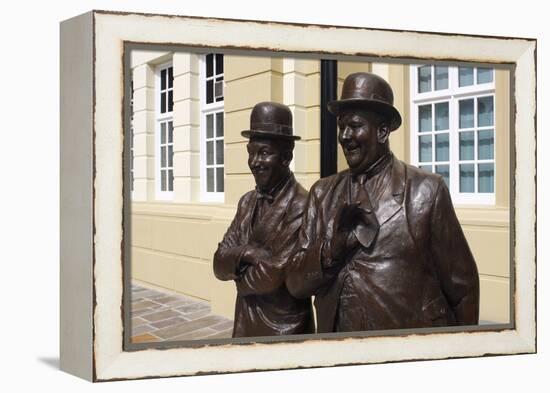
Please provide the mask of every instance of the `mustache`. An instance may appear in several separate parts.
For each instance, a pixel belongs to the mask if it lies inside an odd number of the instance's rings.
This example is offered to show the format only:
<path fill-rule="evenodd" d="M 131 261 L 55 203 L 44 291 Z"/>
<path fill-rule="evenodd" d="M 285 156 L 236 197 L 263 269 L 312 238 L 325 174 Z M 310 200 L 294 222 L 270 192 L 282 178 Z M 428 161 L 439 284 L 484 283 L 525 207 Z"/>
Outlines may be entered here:
<path fill-rule="evenodd" d="M 361 146 L 357 143 L 352 141 L 348 141 L 350 142 L 345 142 L 341 143 L 342 148 L 345 150 L 350 150 L 355 149 L 360 147 Z"/>
<path fill-rule="evenodd" d="M 263 165 L 258 165 L 256 166 L 250 167 L 251 172 L 254 173 L 261 171 L 265 171 L 269 168 Z"/>

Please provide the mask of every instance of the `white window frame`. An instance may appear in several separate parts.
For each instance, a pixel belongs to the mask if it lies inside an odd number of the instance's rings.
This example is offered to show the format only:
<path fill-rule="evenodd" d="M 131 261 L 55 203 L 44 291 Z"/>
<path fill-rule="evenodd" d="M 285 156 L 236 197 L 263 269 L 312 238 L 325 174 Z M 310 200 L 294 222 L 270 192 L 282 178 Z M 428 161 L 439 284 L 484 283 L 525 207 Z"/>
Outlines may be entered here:
<path fill-rule="evenodd" d="M 417 166 L 425 164 L 419 162 L 418 149 L 418 137 L 423 134 L 430 135 L 437 133 L 434 128 L 431 132 L 422 133 L 418 132 L 418 107 L 423 105 L 449 101 L 449 168 L 450 194 L 455 205 L 466 205 L 470 207 L 477 205 L 495 205 L 497 170 L 496 154 L 497 146 L 496 102 L 495 85 L 496 70 L 494 68 L 492 82 L 462 87 L 458 87 L 458 66 L 448 66 L 448 88 L 435 91 L 435 75 L 434 68 L 432 68 L 432 90 L 428 92 L 418 93 L 418 68 L 425 65 L 436 65 L 434 64 L 415 64 L 410 66 L 410 127 L 411 133 L 410 142 L 410 150 L 411 164 Z M 468 160 L 476 165 L 489 162 L 494 164 L 494 182 L 493 193 L 460 193 L 459 188 L 459 155 L 458 106 L 461 99 L 493 96 L 493 143 L 494 151 L 492 160 Z M 477 105 L 474 103 L 474 118 L 475 126 L 474 151 L 477 152 Z M 435 137 L 432 137 L 432 155 L 435 154 Z M 474 179 L 474 188 L 478 189 L 478 178 L 477 175 Z M 474 81 L 477 82 L 477 67 L 474 67 Z M 437 165 L 434 155 L 430 165 Z M 432 125 L 435 121 L 435 114 L 432 110 Z"/>
<path fill-rule="evenodd" d="M 161 129 L 161 123 L 167 123 L 171 121 L 173 126 L 173 110 L 170 112 L 161 113 L 161 70 L 173 67 L 172 61 L 158 65 L 155 69 L 155 199 L 160 200 L 169 201 L 174 199 L 174 191 L 162 191 L 161 186 L 161 139 L 160 135 Z M 173 165 L 170 169 L 167 165 L 166 169 L 174 170 Z M 174 88 L 172 84 L 172 92 Z M 173 144 L 173 138 L 172 140 L 172 146 Z"/>
<path fill-rule="evenodd" d="M 201 145 L 200 152 L 200 198 L 202 202 L 210 202 L 223 203 L 225 192 L 207 192 L 207 179 L 206 172 L 207 168 L 206 145 L 207 140 L 206 135 L 206 115 L 222 112 L 224 117 L 224 133 L 223 138 L 224 142 L 223 146 L 224 152 L 224 165 L 214 165 L 209 167 L 224 167 L 224 191 L 225 189 L 225 114 L 224 110 L 225 92 L 225 76 L 223 82 L 224 96 L 224 100 L 207 104 L 206 101 L 206 54 L 200 56 L 200 81 L 199 85 L 200 95 L 200 141 Z M 214 127 L 214 138 L 211 140 L 220 139 L 215 137 L 215 125 Z M 225 68 L 223 73 L 215 76 L 224 76 Z M 214 158 L 215 161 L 215 153 Z"/>

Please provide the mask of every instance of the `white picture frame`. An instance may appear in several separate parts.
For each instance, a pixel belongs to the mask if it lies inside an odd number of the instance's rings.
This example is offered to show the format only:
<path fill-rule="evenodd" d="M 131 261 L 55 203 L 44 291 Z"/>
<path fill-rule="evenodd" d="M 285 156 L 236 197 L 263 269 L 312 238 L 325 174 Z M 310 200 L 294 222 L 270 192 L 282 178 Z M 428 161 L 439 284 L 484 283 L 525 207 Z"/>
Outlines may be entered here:
<path fill-rule="evenodd" d="M 93 11 L 63 22 L 61 28 L 61 243 L 61 369 L 89 380 L 97 381 L 234 372 L 375 363 L 423 359 L 436 359 L 536 352 L 536 253 L 535 248 L 536 226 L 536 41 L 531 39 L 487 37 L 341 27 L 271 23 L 177 16 Z M 314 338 L 298 342 L 261 342 L 245 345 L 236 342 L 213 346 L 204 345 L 163 349 L 124 350 L 123 329 L 123 226 L 123 84 L 125 43 L 239 48 L 334 55 L 361 55 L 395 59 L 425 59 L 489 63 L 514 65 L 515 130 L 521 130 L 521 138 L 516 133 L 514 144 L 515 159 L 513 215 L 514 239 L 514 320 L 510 328 L 484 331 L 453 331 L 424 334 L 381 335 L 332 339 Z"/>

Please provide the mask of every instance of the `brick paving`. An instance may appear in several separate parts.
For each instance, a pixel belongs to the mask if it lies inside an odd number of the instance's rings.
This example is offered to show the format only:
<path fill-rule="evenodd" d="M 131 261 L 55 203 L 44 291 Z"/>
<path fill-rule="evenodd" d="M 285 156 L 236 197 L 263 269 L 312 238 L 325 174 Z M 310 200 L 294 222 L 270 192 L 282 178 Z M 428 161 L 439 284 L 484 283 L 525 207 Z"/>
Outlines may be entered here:
<path fill-rule="evenodd" d="M 233 321 L 221 316 L 212 314 L 209 303 L 207 302 L 172 292 L 146 287 L 132 282 L 132 305 L 131 314 L 132 342 L 135 343 L 211 339 L 231 338 L 232 334 Z"/>

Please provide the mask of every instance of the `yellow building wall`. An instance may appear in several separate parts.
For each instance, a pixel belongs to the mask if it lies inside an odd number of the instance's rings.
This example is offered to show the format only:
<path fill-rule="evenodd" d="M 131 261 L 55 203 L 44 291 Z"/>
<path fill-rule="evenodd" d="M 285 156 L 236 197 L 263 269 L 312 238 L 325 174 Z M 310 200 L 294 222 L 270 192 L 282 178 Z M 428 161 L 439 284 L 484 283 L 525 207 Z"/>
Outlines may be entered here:
<path fill-rule="evenodd" d="M 303 138 L 296 143 L 295 156 L 292 166 L 298 180 L 307 188 L 320 177 L 319 136 L 320 68 L 318 60 L 302 60 L 248 56 L 224 56 L 225 84 L 224 98 L 225 188 L 224 203 L 204 203 L 200 201 L 199 187 L 200 145 L 200 103 L 198 93 L 198 55 L 176 52 L 173 56 L 174 77 L 174 200 L 167 202 L 154 200 L 154 73 L 155 54 L 137 56 L 150 62 L 135 67 L 147 67 L 149 80 L 146 84 L 150 94 L 142 103 L 150 109 L 149 126 L 144 126 L 150 136 L 140 149 L 147 152 L 149 165 L 136 167 L 134 178 L 148 180 L 149 193 L 135 193 L 132 205 L 132 238 L 131 275 L 134 279 L 209 301 L 214 313 L 233 318 L 236 290 L 233 282 L 221 282 L 214 277 L 212 269 L 212 257 L 234 215 L 239 197 L 256 186 L 247 165 L 246 140 L 240 133 L 249 127 L 251 110 L 256 103 L 263 101 L 275 101 L 287 104 L 293 112 L 295 134 Z M 134 90 L 142 88 L 134 78 Z"/>
<path fill-rule="evenodd" d="M 214 277 L 212 269 L 212 257 L 235 212 L 235 204 L 204 203 L 200 202 L 200 132 L 199 55 L 181 52 L 172 53 L 153 51 L 134 51 L 132 59 L 134 94 L 134 188 L 131 207 L 131 278 L 136 280 L 209 301 L 215 313 L 233 318 L 235 292 L 233 283 L 219 281 Z M 174 69 L 174 194 L 172 201 L 156 201 L 155 188 L 155 67 L 171 60 Z"/>
<path fill-rule="evenodd" d="M 154 115 L 151 101 L 155 61 L 166 60 L 165 53 L 159 58 L 143 54 L 134 68 L 134 90 L 142 90 L 142 97 L 135 108 L 135 175 L 136 180 L 132 210 L 132 278 L 209 301 L 214 313 L 232 318 L 236 293 L 233 282 L 221 282 L 212 273 L 212 257 L 235 212 L 238 200 L 246 192 L 254 188 L 254 182 L 247 165 L 246 142 L 239 132 L 248 128 L 251 109 L 256 103 L 267 100 L 281 102 L 289 106 L 293 112 L 295 133 L 303 138 L 296 145 L 293 169 L 298 180 L 308 189 L 319 177 L 320 157 L 319 153 L 320 65 L 318 60 L 271 58 L 252 56 L 224 56 L 225 84 L 224 105 L 225 151 L 225 203 L 200 203 L 198 171 L 200 142 L 198 119 L 200 109 L 197 95 L 192 92 L 198 81 L 198 55 L 176 54 L 173 59 L 175 80 L 174 144 L 175 162 L 191 162 L 195 169 L 175 169 L 175 200 L 168 202 L 155 201 L 152 183 L 154 177 Z M 477 262 L 481 280 L 481 320 L 508 323 L 509 309 L 509 172 L 509 88 L 506 71 L 497 71 L 496 76 L 496 106 L 503 109 L 497 112 L 496 160 L 497 164 L 496 180 L 497 206 L 489 208 L 465 207 L 457 206 L 456 211 Z M 339 93 L 343 79 L 350 73 L 360 71 L 375 72 L 388 80 L 394 89 L 395 103 L 403 118 L 403 125 L 391 134 L 390 144 L 397 157 L 409 163 L 409 66 L 347 61 L 338 63 Z M 346 168 L 345 160 L 339 149 L 338 170 Z"/>
<path fill-rule="evenodd" d="M 283 63 L 283 103 L 289 107 L 293 114 L 294 134 L 300 136 L 302 140 L 296 141 L 292 166 L 297 180 L 308 190 L 314 182 L 319 179 L 320 165 L 320 60 L 290 59 L 284 58 Z"/>
<path fill-rule="evenodd" d="M 234 207 L 223 205 L 210 205 L 144 202 L 132 203 L 132 237 L 131 274 L 132 278 L 194 297 L 209 301 L 215 313 L 233 318 L 235 290 L 233 282 L 222 282 L 214 277 L 212 269 L 212 257 L 235 212 Z"/>

